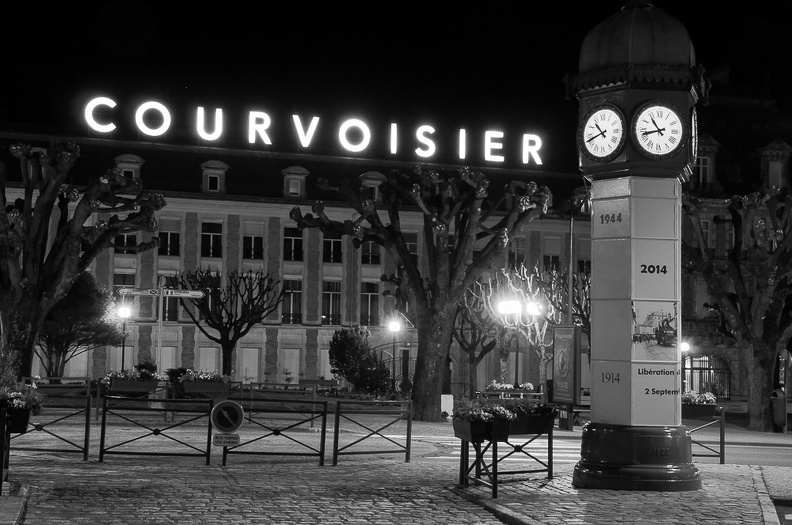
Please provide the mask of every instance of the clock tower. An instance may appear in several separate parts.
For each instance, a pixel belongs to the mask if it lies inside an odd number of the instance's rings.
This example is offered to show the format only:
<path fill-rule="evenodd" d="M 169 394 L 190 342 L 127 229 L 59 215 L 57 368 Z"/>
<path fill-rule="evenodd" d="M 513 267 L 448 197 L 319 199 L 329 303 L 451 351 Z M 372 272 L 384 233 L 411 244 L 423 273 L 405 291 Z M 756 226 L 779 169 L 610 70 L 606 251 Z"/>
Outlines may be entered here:
<path fill-rule="evenodd" d="M 695 158 L 696 130 L 695 106 L 704 85 L 687 29 L 674 18 L 648 1 L 629 0 L 621 10 L 590 30 L 581 47 L 578 74 L 568 79 L 567 90 L 579 100 L 578 144 L 579 166 L 585 178 L 591 182 L 592 210 L 591 375 L 591 422 L 584 427 L 580 461 L 575 468 L 573 483 L 576 487 L 627 490 L 695 490 L 701 487 L 699 472 L 692 461 L 691 440 L 680 420 L 682 387 L 680 339 L 681 185 L 688 177 Z"/>

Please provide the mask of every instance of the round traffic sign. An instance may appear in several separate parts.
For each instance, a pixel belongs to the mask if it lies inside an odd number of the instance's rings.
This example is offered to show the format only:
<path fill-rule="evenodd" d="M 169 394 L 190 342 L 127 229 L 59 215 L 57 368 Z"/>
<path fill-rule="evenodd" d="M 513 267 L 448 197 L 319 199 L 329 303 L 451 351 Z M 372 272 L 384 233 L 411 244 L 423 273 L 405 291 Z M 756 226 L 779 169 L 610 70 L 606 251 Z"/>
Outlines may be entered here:
<path fill-rule="evenodd" d="M 212 410 L 210 416 L 211 423 L 216 430 L 227 433 L 233 432 L 239 428 L 243 422 L 244 416 L 243 406 L 233 401 L 228 400 L 224 400 L 215 405 Z"/>

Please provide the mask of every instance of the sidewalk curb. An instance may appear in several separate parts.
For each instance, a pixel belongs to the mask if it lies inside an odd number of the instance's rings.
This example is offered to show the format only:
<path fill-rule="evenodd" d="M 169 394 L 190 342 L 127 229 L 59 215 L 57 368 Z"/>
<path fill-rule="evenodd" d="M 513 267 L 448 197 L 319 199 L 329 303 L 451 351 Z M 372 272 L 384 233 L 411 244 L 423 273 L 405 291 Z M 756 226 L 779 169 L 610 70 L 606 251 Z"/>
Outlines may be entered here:
<path fill-rule="evenodd" d="M 25 483 L 11 482 L 5 481 L 10 487 L 7 496 L 3 497 L 0 506 L 0 525 L 16 525 L 21 524 L 27 508 L 28 494 L 29 486 Z"/>
<path fill-rule="evenodd" d="M 781 525 L 774 503 L 770 497 L 761 467 L 757 466 L 751 466 L 751 471 L 754 485 L 762 514 L 763 522 L 766 525 Z"/>

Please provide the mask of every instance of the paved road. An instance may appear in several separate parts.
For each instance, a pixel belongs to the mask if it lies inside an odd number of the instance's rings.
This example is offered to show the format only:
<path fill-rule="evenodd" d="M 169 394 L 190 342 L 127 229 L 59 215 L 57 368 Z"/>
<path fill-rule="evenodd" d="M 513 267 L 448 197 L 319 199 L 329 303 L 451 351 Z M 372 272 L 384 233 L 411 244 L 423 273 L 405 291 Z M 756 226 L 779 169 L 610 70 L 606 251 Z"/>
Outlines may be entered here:
<path fill-rule="evenodd" d="M 415 423 L 410 463 L 404 461 L 404 454 L 365 454 L 341 457 L 336 467 L 330 464 L 330 447 L 324 467 L 314 457 L 234 456 L 223 466 L 216 448 L 209 466 L 199 457 L 159 456 L 110 456 L 100 463 L 97 457 L 98 431 L 93 431 L 90 459 L 84 462 L 78 454 L 12 451 L 9 477 L 0 500 L 0 524 L 5 525 L 26 499 L 28 507 L 21 524 L 163 523 L 308 524 L 374 523 L 465 524 L 528 523 L 643 523 L 650 514 L 656 523 L 780 523 L 769 496 L 792 496 L 789 468 L 699 464 L 704 487 L 698 491 L 675 493 L 575 489 L 570 482 L 575 460 L 575 441 L 579 442 L 580 426 L 573 431 L 556 431 L 555 478 L 529 477 L 500 485 L 499 497 L 493 500 L 486 487 L 472 485 L 466 489 L 457 488 L 459 441 L 454 438 L 450 423 Z M 730 427 L 726 437 L 734 442 L 766 442 L 789 447 L 791 438 L 785 434 L 754 434 Z M 127 423 L 114 425 L 114 438 L 130 438 L 135 434 L 166 426 L 164 422 L 152 421 L 148 430 Z M 144 448 L 160 450 L 176 447 L 167 437 L 153 432 Z M 350 443 L 366 434 L 358 428 L 343 433 L 342 443 Z M 398 426 L 387 429 L 388 440 L 405 434 Z M 205 431 L 196 431 L 195 442 L 206 442 Z M 43 432 L 31 432 L 26 438 L 45 440 Z M 316 431 L 305 431 L 302 435 L 318 440 Z M 21 490 L 26 497 L 14 497 L 9 490 Z"/>

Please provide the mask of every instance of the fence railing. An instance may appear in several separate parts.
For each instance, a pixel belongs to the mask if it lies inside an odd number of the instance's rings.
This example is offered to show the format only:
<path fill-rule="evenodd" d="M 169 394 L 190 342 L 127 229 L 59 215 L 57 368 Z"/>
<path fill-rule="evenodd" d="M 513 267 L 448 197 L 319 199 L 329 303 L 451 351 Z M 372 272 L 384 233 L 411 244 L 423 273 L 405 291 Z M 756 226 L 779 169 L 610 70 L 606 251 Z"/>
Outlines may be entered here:
<path fill-rule="evenodd" d="M 14 443 L 14 448 L 18 450 L 75 453 L 82 454 L 84 462 L 88 460 L 90 443 L 91 411 L 91 382 L 89 377 L 45 377 L 43 378 L 23 378 L 26 384 L 35 384 L 38 391 L 43 397 L 41 412 L 36 415 L 31 415 L 27 432 L 14 435 L 11 439 Z M 75 434 L 72 430 L 74 422 L 83 428 L 82 438 L 81 442 L 69 435 Z M 47 435 L 49 439 L 42 439 L 42 435 Z"/>
<path fill-rule="evenodd" d="M 99 455 L 100 463 L 107 454 L 151 456 L 193 456 L 204 457 L 206 464 L 210 464 L 212 433 L 210 414 L 214 404 L 213 399 L 195 399 L 163 400 L 106 395 L 103 400 Z M 204 429 L 206 433 L 206 444 L 189 442 L 194 436 L 192 432 L 179 432 L 188 425 Z M 161 427 L 156 425 L 164 421 L 168 412 L 178 412 L 181 418 Z M 132 425 L 131 429 L 107 424 L 110 416 Z M 175 446 L 176 450 L 165 448 L 163 444 Z"/>
<path fill-rule="evenodd" d="M 337 465 L 339 457 L 343 455 L 364 454 L 405 454 L 405 463 L 410 461 L 412 421 L 412 401 L 338 401 L 336 405 L 332 465 Z M 340 445 L 339 441 L 342 422 L 351 423 L 353 430 L 365 430 L 365 435 L 345 445 Z M 406 421 L 406 430 L 405 443 L 401 443 L 382 432 L 401 421 Z M 390 444 L 392 448 L 378 448 L 352 449 L 365 441 L 374 437 L 383 439 L 385 445 Z M 376 418 L 363 418 L 367 415 L 373 415 L 384 416 L 384 421 Z"/>
<path fill-rule="evenodd" d="M 719 417 L 709 422 L 688 430 L 691 435 L 691 441 L 694 446 L 701 447 L 693 450 L 692 457 L 718 457 L 720 464 L 725 464 L 725 425 L 726 409 L 719 406 Z M 717 424 L 719 425 L 719 445 L 717 449 L 714 448 L 705 443 L 693 439 L 692 435 L 696 432 L 708 427 Z M 708 452 L 696 452 L 695 450 L 705 449 Z"/>

